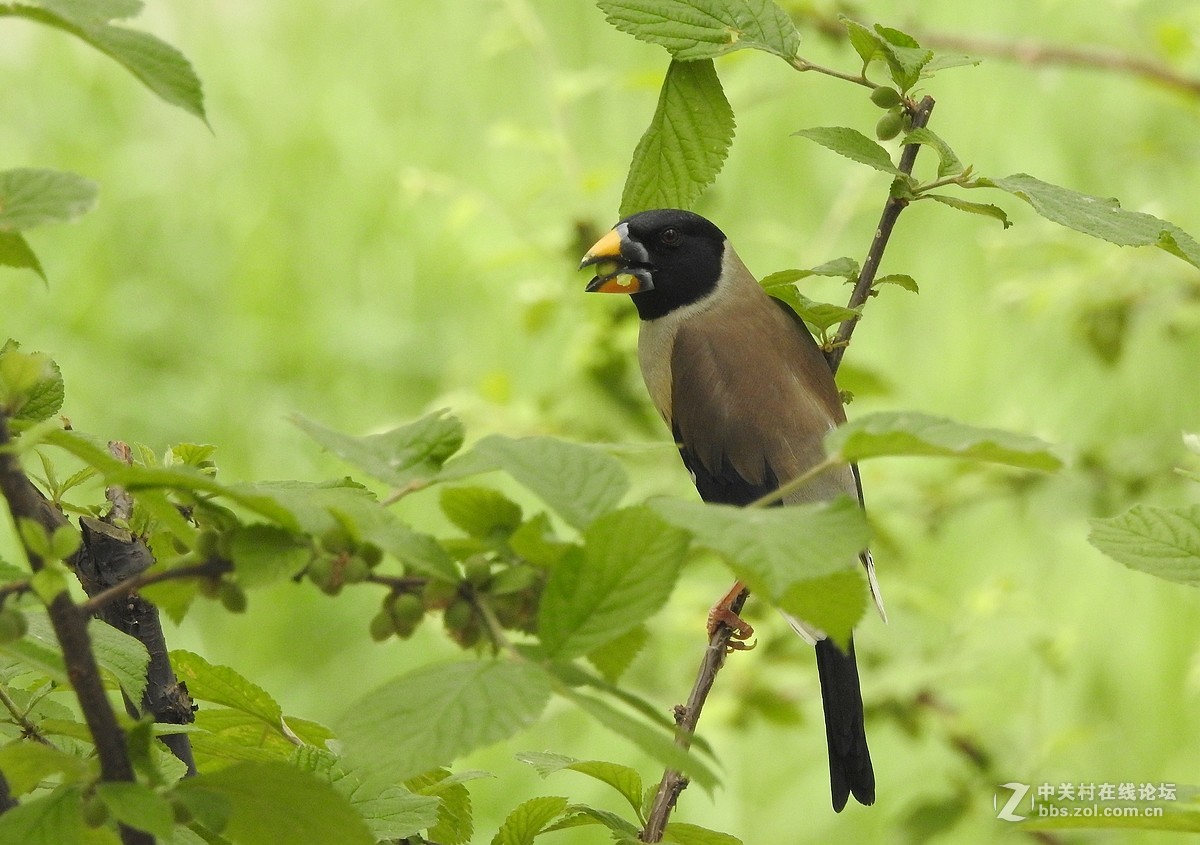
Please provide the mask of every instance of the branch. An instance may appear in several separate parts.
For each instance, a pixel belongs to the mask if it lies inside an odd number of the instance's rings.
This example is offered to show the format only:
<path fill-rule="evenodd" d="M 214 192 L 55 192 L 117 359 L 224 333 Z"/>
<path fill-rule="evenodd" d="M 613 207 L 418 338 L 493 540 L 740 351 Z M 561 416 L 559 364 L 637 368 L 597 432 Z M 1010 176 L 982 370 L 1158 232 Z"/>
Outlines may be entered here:
<path fill-rule="evenodd" d="M 88 615 L 73 603 L 69 591 L 64 589 L 51 600 L 47 607 L 49 618 L 63 652 L 68 677 L 93 740 L 99 760 L 102 780 L 112 782 L 135 782 L 135 776 L 125 742 L 125 737 L 106 693 L 87 629 Z M 50 533 L 67 523 L 66 519 L 47 503 L 25 474 L 10 447 L 12 443 L 7 416 L 0 414 L 0 491 L 7 502 L 14 520 L 29 519 L 38 522 Z M 121 825 L 121 839 L 124 845 L 154 845 L 154 836 Z M 47 562 L 26 545 L 24 550 L 34 573 L 41 571 Z"/>
<path fill-rule="evenodd" d="M 706 700 L 715 682 L 717 674 L 724 664 L 733 630 L 722 623 L 712 635 L 703 656 L 695 682 L 686 704 L 677 706 L 674 712 L 677 725 L 675 744 L 684 751 L 689 749 Z M 669 817 L 675 806 L 679 796 L 688 784 L 688 780 L 679 770 L 667 769 L 662 777 L 640 838 L 641 842 L 656 843 L 661 841 Z M 744 589 L 730 604 L 730 610 L 735 614 L 739 613 L 749 596 L 749 589 Z"/>
<path fill-rule="evenodd" d="M 909 205 L 909 200 L 903 197 L 889 196 L 884 208 L 867 256 L 862 265 L 859 276 L 848 303 L 848 308 L 854 309 L 864 304 L 869 296 L 888 241 L 900 214 Z M 825 355 L 831 369 L 836 374 L 855 327 L 860 317 L 856 315 L 842 323 L 835 339 Z M 911 124 L 913 129 L 926 127 L 935 103 L 933 98 L 926 96 L 911 112 Z M 920 147 L 918 143 L 903 146 L 898 168 L 906 176 L 911 175 Z"/>

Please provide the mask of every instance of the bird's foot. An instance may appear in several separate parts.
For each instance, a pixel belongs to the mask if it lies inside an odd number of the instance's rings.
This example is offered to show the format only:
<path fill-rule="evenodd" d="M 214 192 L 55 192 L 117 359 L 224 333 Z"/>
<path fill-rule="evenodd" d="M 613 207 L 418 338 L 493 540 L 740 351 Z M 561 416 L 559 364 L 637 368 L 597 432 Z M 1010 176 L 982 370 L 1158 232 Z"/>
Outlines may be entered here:
<path fill-rule="evenodd" d="M 757 645 L 757 640 L 747 643 L 754 633 L 754 628 L 731 609 L 730 604 L 741 592 L 745 587 L 739 582 L 723 599 L 713 606 L 708 615 L 707 629 L 710 640 L 722 625 L 730 630 L 730 638 L 726 645 L 727 653 L 751 650 Z"/>

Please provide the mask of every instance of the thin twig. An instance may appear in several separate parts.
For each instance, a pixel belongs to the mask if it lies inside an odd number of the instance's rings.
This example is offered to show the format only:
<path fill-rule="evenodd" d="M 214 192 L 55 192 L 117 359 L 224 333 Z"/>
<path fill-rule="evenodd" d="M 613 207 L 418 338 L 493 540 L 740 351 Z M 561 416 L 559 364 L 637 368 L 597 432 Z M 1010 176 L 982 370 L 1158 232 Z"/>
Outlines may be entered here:
<path fill-rule="evenodd" d="M 97 613 L 109 604 L 149 585 L 176 579 L 196 577 L 214 578 L 233 570 L 230 562 L 219 558 L 212 558 L 202 562 L 172 569 L 147 572 L 109 587 L 93 595 L 86 601 L 79 604 L 79 609 L 89 615 Z"/>
<path fill-rule="evenodd" d="M 870 248 L 848 303 L 848 308 L 855 309 L 863 305 L 870 294 L 886 246 L 899 215 L 910 202 L 905 197 L 889 196 L 884 208 Z M 836 374 L 847 346 L 860 316 L 856 314 L 841 324 L 837 335 L 830 349 L 824 353 L 832 371 Z M 935 103 L 932 97 L 926 96 L 911 113 L 911 124 L 913 129 L 922 128 L 926 126 Z M 911 175 L 920 144 L 907 144 L 902 149 L 898 169 L 905 176 Z"/>

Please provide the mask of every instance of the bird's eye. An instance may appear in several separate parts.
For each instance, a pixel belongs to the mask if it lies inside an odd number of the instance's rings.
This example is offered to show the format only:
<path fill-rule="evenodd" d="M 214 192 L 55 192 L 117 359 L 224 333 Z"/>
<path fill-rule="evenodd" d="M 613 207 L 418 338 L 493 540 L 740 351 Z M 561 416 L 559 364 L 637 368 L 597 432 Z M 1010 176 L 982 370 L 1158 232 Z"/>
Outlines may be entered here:
<path fill-rule="evenodd" d="M 676 246 L 680 244 L 682 240 L 682 235 L 678 229 L 671 227 L 663 230 L 660 234 L 659 238 L 662 244 L 669 246 Z"/>

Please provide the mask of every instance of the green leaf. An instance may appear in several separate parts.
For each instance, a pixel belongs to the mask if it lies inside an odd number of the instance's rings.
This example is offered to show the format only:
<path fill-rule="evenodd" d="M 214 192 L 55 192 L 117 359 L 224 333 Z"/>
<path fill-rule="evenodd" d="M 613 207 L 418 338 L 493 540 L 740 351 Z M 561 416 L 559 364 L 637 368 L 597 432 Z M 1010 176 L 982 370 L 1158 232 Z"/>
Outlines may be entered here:
<path fill-rule="evenodd" d="M 650 505 L 669 522 L 691 532 L 696 543 L 716 552 L 726 559 L 738 576 L 776 605 L 797 584 L 807 584 L 809 580 L 858 567 L 859 552 L 867 546 L 869 532 L 859 504 L 846 497 L 828 502 L 767 508 L 746 508 L 668 499 L 653 500 Z"/>
<path fill-rule="evenodd" d="M 872 284 L 873 289 L 885 284 L 893 284 L 914 293 L 919 293 L 919 289 L 916 281 L 910 276 L 906 274 L 888 274 L 888 275 L 877 277 Z"/>
<path fill-rule="evenodd" d="M 857 130 L 844 127 L 816 127 L 797 131 L 793 134 L 810 139 L 838 154 L 886 173 L 899 176 L 903 175 L 893 163 L 886 149 Z"/>
<path fill-rule="evenodd" d="M 866 26 L 848 18 L 843 15 L 838 17 L 846 28 L 849 41 L 862 60 L 864 70 L 871 61 L 884 58 L 882 39 Z"/>
<path fill-rule="evenodd" d="M 565 797 L 546 796 L 530 799 L 517 806 L 507 817 L 491 841 L 491 845 L 532 845 L 534 838 L 565 811 L 568 801 Z"/>
<path fill-rule="evenodd" d="M 1102 552 L 1129 567 L 1167 580 L 1200 587 L 1200 505 L 1177 508 L 1165 508 L 1140 504 L 1115 517 L 1092 519 L 1088 541 Z"/>
<path fill-rule="evenodd" d="M 680 845 L 742 845 L 742 841 L 734 836 L 686 823 L 670 822 L 665 828 L 663 841 Z"/>
<path fill-rule="evenodd" d="M 513 552 L 534 565 L 544 568 L 550 568 L 556 565 L 571 548 L 575 548 L 574 544 L 558 540 L 554 532 L 548 514 L 540 513 L 522 524 L 509 538 L 509 545 Z"/>
<path fill-rule="evenodd" d="M 494 489 L 481 487 L 443 488 L 440 497 L 440 505 L 449 520 L 470 536 L 483 540 L 493 540 L 498 537 L 507 538 L 522 522 L 522 511 L 519 505 Z"/>
<path fill-rule="evenodd" d="M 9 793 L 14 796 L 21 796 L 37 787 L 42 781 L 52 775 L 62 775 L 66 783 L 73 783 L 83 781 L 94 775 L 96 766 L 93 762 L 46 744 L 30 741 L 17 741 L 0 748 L 0 770 L 8 785 Z"/>
<path fill-rule="evenodd" d="M 1051 471 L 1060 469 L 1062 462 L 1045 442 L 1035 437 L 986 428 L 979 428 L 945 419 L 912 412 L 889 412 L 872 414 L 853 420 L 830 432 L 826 437 L 826 450 L 848 462 L 883 456 L 927 456 L 956 457 L 1003 464 L 1021 468 Z"/>
<path fill-rule="evenodd" d="M 232 534 L 230 553 L 238 581 L 245 587 L 252 588 L 268 585 L 284 578 L 292 576 L 303 569 L 312 557 L 311 545 L 299 542 L 291 532 L 273 526 L 260 524 L 238 528 Z"/>
<path fill-rule="evenodd" d="M 26 800 L 0 814 L 0 842 L 24 845 L 73 845 L 80 843 L 83 834 L 81 793 L 77 787 L 61 786 L 49 794 Z"/>
<path fill-rule="evenodd" d="M 889 68 L 893 80 L 902 92 L 907 92 L 920 80 L 922 70 L 934 56 L 933 50 L 921 49 L 916 40 L 903 32 L 876 24 L 874 28 L 881 38 L 879 44 Z"/>
<path fill-rule="evenodd" d="M 267 692 L 228 667 L 211 664 L 199 655 L 183 650 L 175 650 L 170 653 L 170 661 L 179 680 L 187 684 L 189 693 L 195 698 L 228 707 L 257 718 L 276 732 L 286 734 L 281 707 Z"/>
<path fill-rule="evenodd" d="M 24 353 L 19 350 L 19 345 L 10 341 L 0 351 L 0 408 L 9 417 L 15 420 L 36 422 L 48 419 L 58 413 L 64 400 L 64 383 L 59 367 L 49 356 L 42 353 Z"/>
<path fill-rule="evenodd" d="M 601 674 L 609 683 L 616 683 L 643 648 L 649 639 L 649 632 L 645 624 L 639 624 L 619 636 L 588 652 L 586 658 Z"/>
<path fill-rule="evenodd" d="M 643 210 L 659 208 L 691 208 L 721 170 L 734 136 L 735 124 L 732 110 L 725 96 L 711 60 L 683 62 L 676 60 L 671 62 L 663 82 L 656 110 L 647 129 L 636 146 L 622 194 L 619 213 L 622 218 Z"/>
<path fill-rule="evenodd" d="M 225 803 L 229 810 L 228 822 L 222 834 L 242 845 L 310 845 L 317 842 L 337 843 L 341 845 L 375 845 L 375 838 L 348 801 L 328 783 L 291 765 L 277 762 L 244 762 L 180 781 L 174 791 L 190 808 L 194 802 Z"/>
<path fill-rule="evenodd" d="M 604 701 L 567 689 L 560 693 L 601 724 L 630 741 L 638 748 L 666 766 L 681 771 L 709 792 L 719 783 L 715 773 L 695 755 L 681 750 L 670 736 L 614 708 Z"/>
<path fill-rule="evenodd" d="M 799 47 L 800 37 L 790 17 L 772 0 L 598 0 L 597 4 L 614 27 L 643 41 L 664 46 L 678 60 L 710 59 L 738 49 L 747 48 L 759 49 L 789 59 L 794 57 Z"/>
<path fill-rule="evenodd" d="M 175 825 L 174 812 L 170 802 L 145 785 L 138 783 L 114 782 L 103 782 L 96 785 L 96 793 L 119 822 L 168 840 L 171 836 Z"/>
<path fill-rule="evenodd" d="M 29 4 L 43 8 L 79 26 L 87 26 L 99 23 L 106 23 L 112 20 L 134 17 L 142 11 L 144 4 L 139 0 L 25 0 Z"/>
<path fill-rule="evenodd" d="M 829 328 L 844 321 L 861 315 L 861 308 L 851 308 L 813 300 L 801 293 L 792 285 L 783 285 L 773 284 L 766 292 L 788 304 L 795 313 L 818 334 L 822 334 Z"/>
<path fill-rule="evenodd" d="M 1083 233 L 1122 246 L 1156 246 L 1195 266 L 1200 268 L 1200 246 L 1192 236 L 1173 224 L 1148 214 L 1123 210 L 1117 200 L 1095 197 L 1045 182 L 1026 174 L 1017 174 L 999 179 L 978 178 L 966 187 L 995 187 L 1012 194 L 1029 203 L 1038 214 L 1054 222 Z"/>
<path fill-rule="evenodd" d="M 486 660 L 427 665 L 390 681 L 353 705 L 341 720 L 337 731 L 347 750 L 347 756 L 374 775 L 399 781 L 442 765 L 468 752 L 506 738 L 534 722 L 545 708 L 550 692 L 549 678 L 537 667 L 530 664 Z"/>
<path fill-rule="evenodd" d="M 379 479 L 398 488 L 427 484 L 436 479 L 444 463 L 462 447 L 464 435 L 462 422 L 442 408 L 412 422 L 380 434 L 357 437 L 336 432 L 300 415 L 292 416 L 292 421 L 322 446 L 343 460 Z"/>
<path fill-rule="evenodd" d="M 125 8 L 116 3 L 74 2 L 67 0 L 37 0 L 39 7 L 17 6 L 7 9 L 9 13 L 24 17 L 67 32 L 84 41 L 122 65 L 152 92 L 168 103 L 179 107 L 205 121 L 202 85 L 192 66 L 177 49 L 148 33 L 107 24 L 103 20 L 126 15 L 108 15 L 112 10 Z"/>
<path fill-rule="evenodd" d="M 510 438 L 498 435 L 492 435 L 481 440 L 470 450 L 446 466 L 446 473 L 456 477 L 501 469 L 552 507 L 572 526 L 582 529 L 602 514 L 612 510 L 628 489 L 629 483 L 625 470 L 617 459 L 600 449 L 547 437 Z"/>
<path fill-rule="evenodd" d="M 961 162 L 947 143 L 933 131 L 923 127 L 918 127 L 909 131 L 903 139 L 902 145 L 921 144 L 929 146 L 936 151 L 939 158 L 938 178 L 943 178 L 963 173 L 964 168 Z"/>
<path fill-rule="evenodd" d="M 852 630 L 866 612 L 868 591 L 863 570 L 856 568 L 818 578 L 809 579 L 796 584 L 783 595 L 777 603 L 780 609 L 822 630 L 843 646 L 849 641 Z"/>
<path fill-rule="evenodd" d="M 39 260 L 26 240 L 21 234 L 13 232 L 0 232 L 0 266 L 6 266 L 18 269 L 29 269 L 36 273 L 45 282 L 49 280 Z"/>
<path fill-rule="evenodd" d="M 999 207 L 994 205 L 966 201 L 956 197 L 937 194 L 922 194 L 919 198 L 928 198 L 948 206 L 965 212 L 994 218 L 1002 223 L 1003 228 L 1007 229 L 1012 225 L 1005 211 Z"/>
<path fill-rule="evenodd" d="M 538 633 L 546 654 L 561 659 L 581 656 L 635 627 L 659 609 L 671 593 L 688 548 L 688 536 L 674 529 L 645 507 L 624 509 L 601 517 L 584 532 L 584 552 L 568 555 L 551 572 L 543 593 L 539 612 Z"/>
<path fill-rule="evenodd" d="M 470 794 L 463 782 L 488 774 L 476 772 L 461 772 L 453 775 L 444 768 L 431 771 L 406 781 L 405 786 L 421 796 L 435 797 L 438 801 L 435 822 L 428 828 L 427 835 L 432 841 L 449 845 L 462 845 L 470 840 L 474 831 L 473 809 Z"/>
<path fill-rule="evenodd" d="M 74 173 L 40 168 L 19 168 L 0 171 L 0 233 L 15 232 L 46 224 L 68 222 L 91 210 L 96 204 L 98 187 L 96 183 Z"/>
<path fill-rule="evenodd" d="M 570 770 L 586 775 L 611 787 L 623 796 L 635 813 L 639 813 L 644 790 L 641 776 L 636 770 L 628 766 L 599 760 L 582 761 L 567 756 L 544 753 L 526 753 L 516 755 L 518 759 L 533 766 L 540 776 L 544 778 L 557 771 Z"/>

